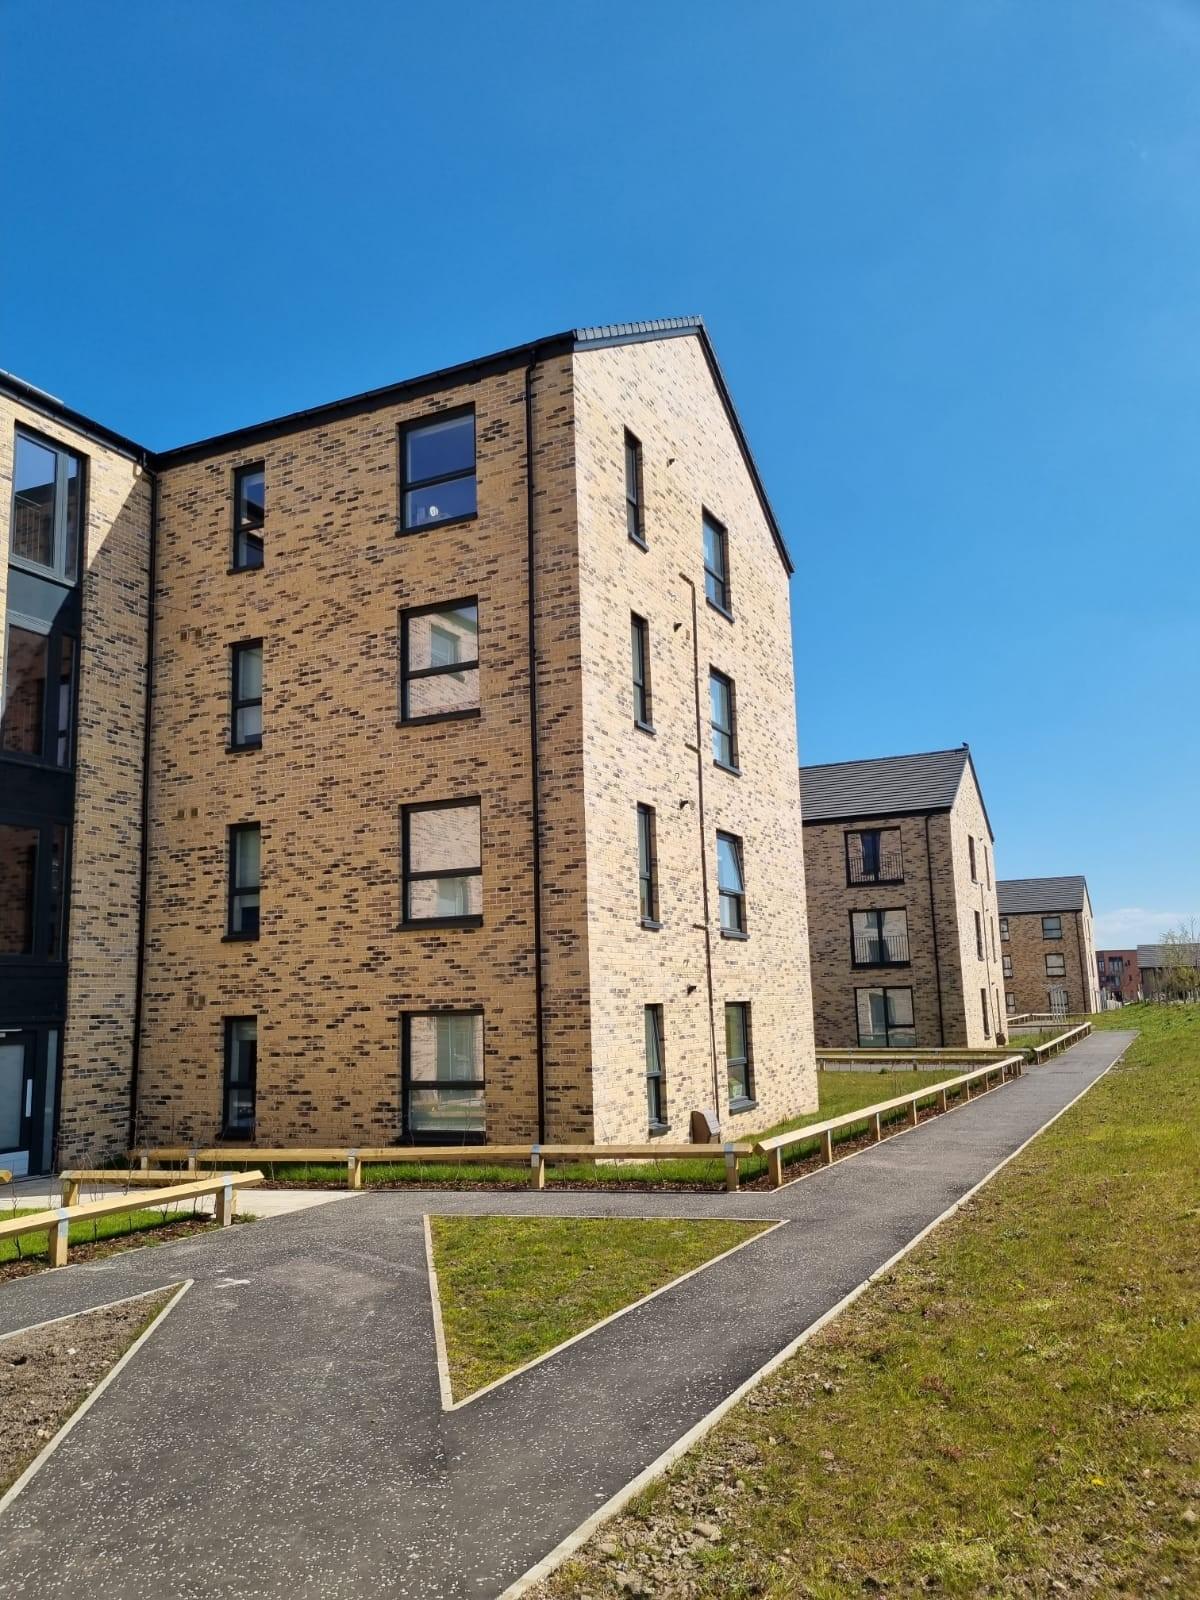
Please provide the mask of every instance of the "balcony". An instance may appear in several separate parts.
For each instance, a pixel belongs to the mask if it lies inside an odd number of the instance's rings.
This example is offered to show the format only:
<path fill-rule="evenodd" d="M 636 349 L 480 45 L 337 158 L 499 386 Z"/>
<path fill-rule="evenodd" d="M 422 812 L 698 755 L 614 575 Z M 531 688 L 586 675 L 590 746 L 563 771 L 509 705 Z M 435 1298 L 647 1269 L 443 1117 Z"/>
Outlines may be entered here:
<path fill-rule="evenodd" d="M 910 959 L 908 938 L 906 933 L 854 935 L 853 939 L 853 959 L 855 967 L 877 967 L 909 964 Z"/>
<path fill-rule="evenodd" d="M 868 860 L 856 861 L 851 857 L 848 863 L 848 876 L 851 885 L 899 883 L 903 881 L 903 865 L 901 852 L 881 852 L 873 861 Z"/>

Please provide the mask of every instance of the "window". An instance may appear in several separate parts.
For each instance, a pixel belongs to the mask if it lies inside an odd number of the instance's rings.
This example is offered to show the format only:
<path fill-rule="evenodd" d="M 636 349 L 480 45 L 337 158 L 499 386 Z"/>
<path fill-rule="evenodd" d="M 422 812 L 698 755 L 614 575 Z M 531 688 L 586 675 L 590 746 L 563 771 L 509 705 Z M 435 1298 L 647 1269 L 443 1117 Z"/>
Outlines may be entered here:
<path fill-rule="evenodd" d="M 904 909 L 851 911 L 852 961 L 855 966 L 876 966 L 909 963 L 909 946 L 907 932 L 907 915 Z"/>
<path fill-rule="evenodd" d="M 65 767 L 70 765 L 74 700 L 75 640 L 29 620 L 19 622 L 9 617 L 3 673 L 3 700 L 0 715 L 0 750 Z"/>
<path fill-rule="evenodd" d="M 436 1143 L 482 1141 L 486 1131 L 482 1012 L 474 1011 L 409 1014 L 403 1018 L 403 1132 L 414 1141 Z"/>
<path fill-rule="evenodd" d="M 717 847 L 720 929 L 724 936 L 746 935 L 746 917 L 742 841 L 736 836 L 718 831 Z"/>
<path fill-rule="evenodd" d="M 1006 992 L 1005 997 L 1005 1006 L 1007 1014 L 1012 1015 L 1016 1010 L 1016 1000 L 1015 995 L 1011 992 Z"/>
<path fill-rule="evenodd" d="M 1045 958 L 1045 972 L 1047 977 L 1060 977 L 1065 976 L 1065 956 L 1061 953 L 1046 953 Z"/>
<path fill-rule="evenodd" d="M 728 542 L 726 528 L 707 513 L 703 514 L 703 536 L 705 587 L 707 599 L 713 606 L 727 616 L 732 616 L 728 567 Z"/>
<path fill-rule="evenodd" d="M 645 547 L 642 459 L 642 446 L 635 436 L 626 429 L 624 437 L 625 471 L 625 489 L 627 516 L 627 529 L 629 538 L 644 549 Z"/>
<path fill-rule="evenodd" d="M 900 829 L 874 829 L 849 831 L 846 836 L 847 884 L 903 882 L 903 866 Z"/>
<path fill-rule="evenodd" d="M 979 912 L 975 910 L 974 915 L 975 935 L 977 958 L 982 961 L 985 957 L 982 920 Z"/>
<path fill-rule="evenodd" d="M 263 644 L 260 639 L 233 645 L 231 653 L 231 717 L 230 744 L 233 749 L 259 748 L 262 741 Z"/>
<path fill-rule="evenodd" d="M 753 1082 L 750 1051 L 750 1006 L 745 1003 L 727 1003 L 725 1007 L 725 1035 L 727 1066 L 728 1094 L 731 1110 L 753 1101 Z"/>
<path fill-rule="evenodd" d="M 916 1038 L 911 988 L 861 988 L 856 990 L 856 1009 L 859 1046 L 865 1048 L 914 1047 Z"/>
<path fill-rule="evenodd" d="M 968 836 L 970 875 L 972 882 L 978 881 L 977 875 L 976 844 L 973 836 Z"/>
<path fill-rule="evenodd" d="M 666 1126 L 663 1058 L 663 1013 L 661 1005 L 649 1005 L 644 1007 L 645 1049 L 645 1063 L 649 1124 L 652 1130 Z"/>
<path fill-rule="evenodd" d="M 646 731 L 653 732 L 648 622 L 635 614 L 631 614 L 631 637 L 634 720 L 637 726 Z"/>
<path fill-rule="evenodd" d="M 31 957 L 41 960 L 61 960 L 64 953 L 64 926 L 66 899 L 67 826 L 57 823 L 40 826 L 0 822 L 0 957 Z"/>
<path fill-rule="evenodd" d="M 406 806 L 402 812 L 402 848 L 404 887 L 404 921 L 440 924 L 476 924 L 482 920 L 482 888 L 480 800 L 475 799 Z"/>
<path fill-rule="evenodd" d="M 231 826 L 229 830 L 229 874 L 227 936 L 231 939 L 257 939 L 259 935 L 261 836 L 260 824 L 252 823 Z"/>
<path fill-rule="evenodd" d="M 658 878 L 656 852 L 656 820 L 654 808 L 644 804 L 638 804 L 637 812 L 640 914 L 643 926 L 659 927 Z"/>
<path fill-rule="evenodd" d="M 1121 974 L 1123 965 L 1122 958 L 1118 957 L 1109 957 L 1109 971 L 1114 974 Z"/>
<path fill-rule="evenodd" d="M 257 1038 L 257 1018 L 252 1017 L 229 1017 L 225 1019 L 225 1053 L 222 1136 L 228 1138 L 251 1138 L 254 1133 L 256 1110 Z"/>
<path fill-rule="evenodd" d="M 82 518 L 83 463 L 79 456 L 17 431 L 14 452 L 11 558 L 41 568 L 66 583 L 75 584 L 78 574 L 79 546 Z"/>
<path fill-rule="evenodd" d="M 997 953 L 997 943 L 996 926 L 994 918 L 990 921 L 991 949 L 991 957 L 994 963 Z"/>
<path fill-rule="evenodd" d="M 265 481 L 265 467 L 262 462 L 239 467 L 234 474 L 234 537 L 233 570 L 245 570 L 261 568 L 264 563 Z"/>
<path fill-rule="evenodd" d="M 1056 940 L 1062 938 L 1061 916 L 1057 915 L 1042 916 L 1042 936 L 1044 940 Z"/>
<path fill-rule="evenodd" d="M 991 1031 L 990 1010 L 987 990 L 984 986 L 980 991 L 982 1014 L 983 1033 L 985 1038 L 991 1038 Z"/>
<path fill-rule="evenodd" d="M 1011 955 L 1006 953 L 1002 957 L 1002 975 L 1006 978 L 1011 978 L 1013 975 L 1013 959 Z"/>
<path fill-rule="evenodd" d="M 733 680 L 714 669 L 710 669 L 710 695 L 712 750 L 714 761 L 719 765 L 731 771 L 738 771 L 737 754 L 735 690 Z"/>
<path fill-rule="evenodd" d="M 982 845 L 984 861 L 986 886 L 990 890 L 992 887 L 991 868 L 989 851 L 986 843 Z"/>
<path fill-rule="evenodd" d="M 405 426 L 401 439 L 402 493 L 402 530 L 411 531 L 476 515 L 476 465 L 475 418 L 473 410 Z"/>
<path fill-rule="evenodd" d="M 479 715 L 478 605 L 474 599 L 440 605 L 407 610 L 401 614 L 401 716 L 404 721 L 422 722 L 435 719 Z"/>
<path fill-rule="evenodd" d="M 1006 942 L 1009 938 L 1009 919 L 1002 915 L 999 919 L 1000 939 Z"/>

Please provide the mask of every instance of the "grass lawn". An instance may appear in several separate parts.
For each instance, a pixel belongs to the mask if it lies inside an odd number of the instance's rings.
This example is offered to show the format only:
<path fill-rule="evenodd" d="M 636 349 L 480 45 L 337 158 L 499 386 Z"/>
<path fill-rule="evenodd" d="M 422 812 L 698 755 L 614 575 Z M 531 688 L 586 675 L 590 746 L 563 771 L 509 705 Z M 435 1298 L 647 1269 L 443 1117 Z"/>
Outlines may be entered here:
<path fill-rule="evenodd" d="M 671 1596 L 825 1600 L 872 1592 L 890 1595 L 1033 1596 L 1200 1595 L 1200 1008 L 1137 1006 L 1097 1026 L 1145 1030 L 1121 1064 L 965 1207 L 755 1391 L 670 1473 L 650 1488 L 535 1593 L 541 1600 L 585 1594 L 609 1600 L 632 1573 L 635 1593 Z"/>
<path fill-rule="evenodd" d="M 170 1224 L 191 1220 L 196 1214 L 193 1210 L 182 1211 L 138 1210 L 131 1213 L 102 1216 L 72 1223 L 69 1229 L 69 1245 L 75 1246 L 104 1241 Z M 42 1231 L 15 1238 L 0 1238 L 0 1265 L 21 1259 L 46 1257 L 48 1253 L 48 1232 Z M 0 1221 L 31 1214 L 36 1208 L 0 1207 Z"/>
<path fill-rule="evenodd" d="M 431 1217 L 430 1221 L 452 1391 L 456 1400 L 523 1364 L 684 1273 L 758 1234 L 767 1225 L 720 1221 L 491 1217 Z"/>

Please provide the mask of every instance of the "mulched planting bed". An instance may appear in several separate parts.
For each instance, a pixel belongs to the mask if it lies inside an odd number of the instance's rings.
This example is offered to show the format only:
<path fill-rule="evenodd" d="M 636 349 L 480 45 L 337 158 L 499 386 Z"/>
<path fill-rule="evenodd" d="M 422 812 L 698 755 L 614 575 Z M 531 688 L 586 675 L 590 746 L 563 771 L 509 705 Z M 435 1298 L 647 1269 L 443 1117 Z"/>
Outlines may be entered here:
<path fill-rule="evenodd" d="M 38 1328 L 0 1338 L 0 1492 L 5 1491 L 50 1440 L 175 1292 L 174 1287 L 147 1296 L 91 1311 Z"/>
<path fill-rule="evenodd" d="M 71 1243 L 68 1264 L 96 1260 L 132 1249 L 147 1247 L 172 1241 L 185 1236 L 213 1229 L 216 1225 L 211 1216 L 184 1217 L 175 1222 L 91 1242 Z M 47 1255 L 43 1253 L 27 1255 L 23 1258 L 0 1263 L 0 1284 L 18 1278 L 50 1270 Z M 250 1220 L 238 1217 L 234 1221 Z"/>

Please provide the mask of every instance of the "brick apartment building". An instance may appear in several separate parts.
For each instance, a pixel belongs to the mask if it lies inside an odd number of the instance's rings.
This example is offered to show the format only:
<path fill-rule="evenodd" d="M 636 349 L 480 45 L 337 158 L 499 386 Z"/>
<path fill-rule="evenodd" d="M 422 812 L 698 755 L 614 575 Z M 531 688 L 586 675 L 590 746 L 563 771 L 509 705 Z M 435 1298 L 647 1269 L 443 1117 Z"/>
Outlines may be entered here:
<path fill-rule="evenodd" d="M 1085 877 L 1077 875 L 1051 878 L 1002 880 L 998 885 L 1003 970 L 1008 1013 L 1035 1013 L 1088 1014 L 1098 1010 L 1099 1000 L 1092 912 Z"/>
<path fill-rule="evenodd" d="M 1143 998 L 1189 998 L 1200 990 L 1200 943 L 1177 942 L 1173 944 L 1144 944 L 1137 947 L 1136 958 L 1140 988 Z"/>
<path fill-rule="evenodd" d="M 1097 979 L 1101 993 L 1123 1003 L 1133 1003 L 1141 998 L 1140 978 L 1137 949 L 1119 950 L 1096 950 Z"/>
<path fill-rule="evenodd" d="M 816 1045 L 826 1048 L 984 1045 L 995 1040 L 1003 1026 L 993 859 L 994 839 L 969 749 L 966 745 L 952 750 L 803 767 L 800 774 Z"/>
<path fill-rule="evenodd" d="M 703 325 L 681 319 L 575 332 L 161 454 L 147 452 L 16 380 L 0 380 L 1 569 L 8 575 L 0 779 L 0 875 L 18 886 L 0 923 L 0 1147 L 25 1155 L 32 1170 L 144 1141 L 360 1142 L 688 1137 L 692 1111 L 715 1108 L 725 1131 L 751 1131 L 816 1104 L 790 638 L 787 554 Z"/>

